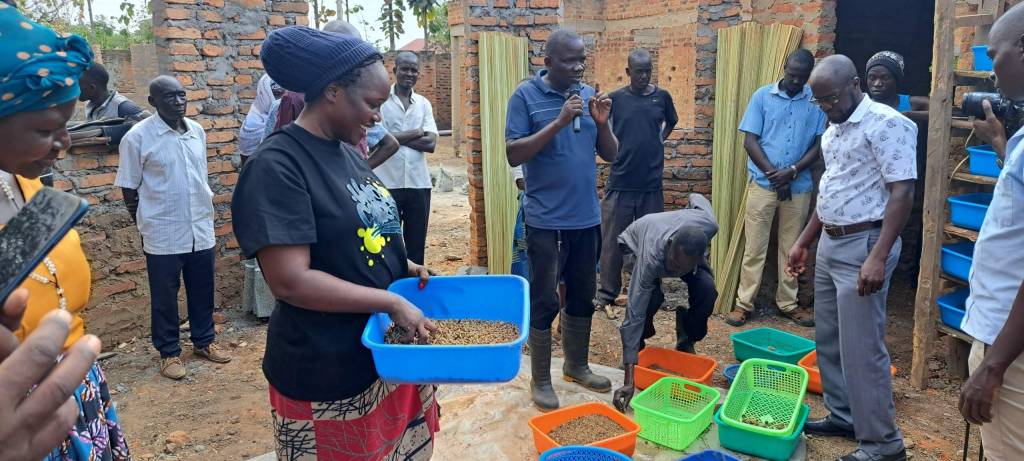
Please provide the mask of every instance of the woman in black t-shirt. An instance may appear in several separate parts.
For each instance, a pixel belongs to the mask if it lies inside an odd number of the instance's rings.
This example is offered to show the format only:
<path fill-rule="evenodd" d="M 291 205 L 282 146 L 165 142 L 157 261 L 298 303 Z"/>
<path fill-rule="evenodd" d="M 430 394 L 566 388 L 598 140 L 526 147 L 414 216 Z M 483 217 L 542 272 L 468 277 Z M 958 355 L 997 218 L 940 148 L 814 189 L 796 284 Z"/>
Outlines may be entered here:
<path fill-rule="evenodd" d="M 235 191 L 232 206 L 235 233 L 246 257 L 256 257 L 278 303 L 270 319 L 263 369 L 268 380 L 278 455 L 282 459 L 314 458 L 346 460 L 429 459 L 439 421 L 433 386 L 392 385 L 379 380 L 370 353 L 360 342 L 361 333 L 372 312 L 387 312 L 399 326 L 425 339 L 435 327 L 414 305 L 385 289 L 395 279 L 414 276 L 426 282 L 428 270 L 407 260 L 395 201 L 353 147 L 379 118 L 379 108 L 389 95 L 388 79 L 381 57 L 373 47 L 361 40 L 306 28 L 289 27 L 274 31 L 264 43 L 261 58 L 269 75 L 284 88 L 306 94 L 307 106 L 296 121 L 268 137 L 248 162 Z"/>

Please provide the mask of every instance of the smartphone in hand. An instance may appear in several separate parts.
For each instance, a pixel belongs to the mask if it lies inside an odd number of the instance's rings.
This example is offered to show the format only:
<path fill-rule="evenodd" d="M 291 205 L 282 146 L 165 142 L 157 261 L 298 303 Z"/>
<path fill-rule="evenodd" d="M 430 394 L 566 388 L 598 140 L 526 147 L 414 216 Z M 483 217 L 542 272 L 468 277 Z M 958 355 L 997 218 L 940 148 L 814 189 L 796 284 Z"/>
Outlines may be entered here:
<path fill-rule="evenodd" d="M 88 209 L 88 203 L 82 198 L 44 186 L 0 231 L 0 304 L 30 275 L 46 256 L 85 214 Z"/>

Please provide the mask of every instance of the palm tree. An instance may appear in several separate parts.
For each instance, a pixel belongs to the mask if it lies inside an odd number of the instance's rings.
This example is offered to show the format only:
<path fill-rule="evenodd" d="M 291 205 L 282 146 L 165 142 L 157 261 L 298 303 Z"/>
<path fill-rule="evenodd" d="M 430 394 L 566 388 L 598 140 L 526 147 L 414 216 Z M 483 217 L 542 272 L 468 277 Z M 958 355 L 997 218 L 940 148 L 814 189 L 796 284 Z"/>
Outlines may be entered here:
<path fill-rule="evenodd" d="M 396 50 L 396 38 L 405 32 L 403 25 L 405 7 L 402 0 L 384 0 L 379 20 L 382 25 L 382 30 L 389 39 L 390 50 Z"/>

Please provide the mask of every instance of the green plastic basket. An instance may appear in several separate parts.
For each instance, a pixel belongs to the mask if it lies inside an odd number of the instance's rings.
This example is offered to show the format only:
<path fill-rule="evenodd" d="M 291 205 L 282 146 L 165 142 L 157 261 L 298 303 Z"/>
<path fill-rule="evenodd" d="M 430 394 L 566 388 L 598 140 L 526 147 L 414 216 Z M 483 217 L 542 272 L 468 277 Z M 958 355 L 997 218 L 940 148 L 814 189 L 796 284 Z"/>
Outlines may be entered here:
<path fill-rule="evenodd" d="M 701 435 L 711 424 L 715 407 L 721 395 L 716 389 L 680 378 L 664 377 L 635 397 L 630 403 L 635 412 L 637 422 L 641 428 L 639 437 L 678 451 L 683 451 Z"/>
<path fill-rule="evenodd" d="M 739 362 L 754 358 L 778 361 L 793 364 L 797 364 L 802 358 L 815 349 L 815 342 L 797 335 L 767 327 L 762 327 L 734 333 L 730 336 L 733 343 L 734 355 Z"/>
<path fill-rule="evenodd" d="M 808 381 L 807 371 L 796 365 L 763 359 L 750 359 L 743 362 L 723 404 L 721 418 L 727 424 L 761 434 L 780 437 L 792 434 L 799 418 L 800 408 L 805 394 Z M 744 420 L 755 420 L 773 425 L 768 427 L 746 422 Z"/>

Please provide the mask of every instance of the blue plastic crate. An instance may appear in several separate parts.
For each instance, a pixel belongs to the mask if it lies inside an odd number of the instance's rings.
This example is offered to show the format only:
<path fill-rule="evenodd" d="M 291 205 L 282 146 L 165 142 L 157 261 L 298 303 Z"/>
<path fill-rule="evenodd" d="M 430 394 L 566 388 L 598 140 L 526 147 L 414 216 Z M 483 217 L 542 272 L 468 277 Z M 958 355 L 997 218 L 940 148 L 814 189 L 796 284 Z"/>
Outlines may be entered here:
<path fill-rule="evenodd" d="M 544 452 L 540 457 L 538 461 L 629 461 L 630 458 L 620 453 L 606 448 L 587 446 L 566 446 L 554 448 Z"/>
<path fill-rule="evenodd" d="M 982 145 L 978 146 L 970 146 L 966 149 L 969 155 L 969 170 L 971 174 L 990 177 L 998 177 L 1001 170 L 997 162 L 997 154 L 990 145 Z"/>
<path fill-rule="evenodd" d="M 974 70 L 981 71 L 993 71 L 993 62 L 988 56 L 988 45 L 979 45 L 977 46 L 972 46 L 973 58 L 974 56 L 973 63 Z"/>
<path fill-rule="evenodd" d="M 677 461 L 741 461 L 740 459 L 723 452 L 715 450 L 707 450 L 682 458 Z"/>
<path fill-rule="evenodd" d="M 730 386 L 734 380 L 742 364 L 733 364 L 724 368 L 722 372 L 723 376 L 726 378 Z"/>
<path fill-rule="evenodd" d="M 956 243 L 942 245 L 941 268 L 945 273 L 964 281 L 968 281 L 973 258 L 974 242 L 960 242 Z"/>
<path fill-rule="evenodd" d="M 529 313 L 528 284 L 522 277 L 511 275 L 482 275 L 478 276 L 437 276 L 430 279 L 425 289 L 419 290 L 417 278 L 406 278 L 392 283 L 388 290 L 400 295 L 422 310 L 427 317 L 440 320 L 451 319 L 471 319 L 512 322 L 520 328 L 520 335 L 514 342 L 502 344 L 463 346 L 437 346 L 384 344 L 384 335 L 392 322 L 387 314 L 379 313 L 372 315 L 362 335 L 362 343 L 371 350 L 378 374 L 385 381 L 391 383 L 433 384 L 456 383 L 493 383 L 510 381 L 518 375 L 522 345 L 527 338 L 529 330 Z"/>
<path fill-rule="evenodd" d="M 971 193 L 946 198 L 950 207 L 951 222 L 955 225 L 963 228 L 975 230 L 980 230 L 989 206 L 993 197 L 993 193 Z"/>
<path fill-rule="evenodd" d="M 970 292 L 968 288 L 962 288 L 939 297 L 936 302 L 939 306 L 941 319 L 944 324 L 951 327 L 959 330 L 963 319 L 965 315 L 965 305 Z"/>

